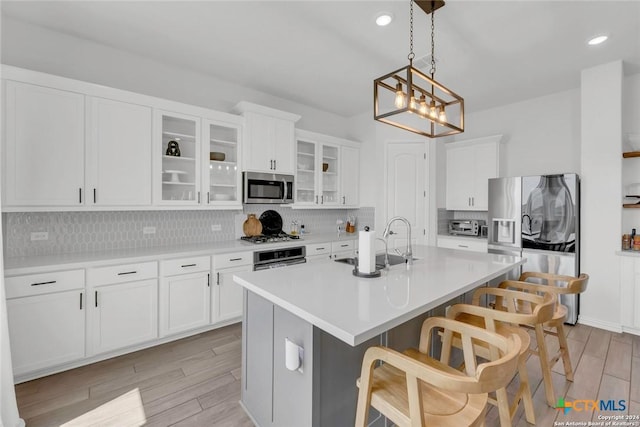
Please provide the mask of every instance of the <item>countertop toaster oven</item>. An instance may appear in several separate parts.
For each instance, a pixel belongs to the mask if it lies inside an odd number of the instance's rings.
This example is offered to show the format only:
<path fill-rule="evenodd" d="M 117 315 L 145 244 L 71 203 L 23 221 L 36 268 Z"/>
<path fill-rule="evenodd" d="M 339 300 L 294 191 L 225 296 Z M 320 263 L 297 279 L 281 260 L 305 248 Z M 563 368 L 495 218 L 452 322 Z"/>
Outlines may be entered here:
<path fill-rule="evenodd" d="M 479 236 L 481 233 L 481 227 L 486 223 L 481 220 L 450 220 L 448 228 L 451 235 L 456 235 Z"/>

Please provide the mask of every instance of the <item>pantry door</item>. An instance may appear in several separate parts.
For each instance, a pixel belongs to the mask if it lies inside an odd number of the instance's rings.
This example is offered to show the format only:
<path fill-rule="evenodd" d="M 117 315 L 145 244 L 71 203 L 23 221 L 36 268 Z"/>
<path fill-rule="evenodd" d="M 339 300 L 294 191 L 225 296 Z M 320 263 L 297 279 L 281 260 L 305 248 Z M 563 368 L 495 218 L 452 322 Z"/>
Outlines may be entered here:
<path fill-rule="evenodd" d="M 412 244 L 426 244 L 426 230 L 427 188 L 426 184 L 427 170 L 427 151 L 425 142 L 388 142 L 386 148 L 386 213 L 385 224 L 392 218 L 396 216 L 405 217 L 411 223 L 412 239 Z M 395 221 L 392 227 L 393 234 L 389 238 L 389 248 L 397 248 L 402 251 L 406 247 L 407 237 L 407 228 L 401 221 Z"/>

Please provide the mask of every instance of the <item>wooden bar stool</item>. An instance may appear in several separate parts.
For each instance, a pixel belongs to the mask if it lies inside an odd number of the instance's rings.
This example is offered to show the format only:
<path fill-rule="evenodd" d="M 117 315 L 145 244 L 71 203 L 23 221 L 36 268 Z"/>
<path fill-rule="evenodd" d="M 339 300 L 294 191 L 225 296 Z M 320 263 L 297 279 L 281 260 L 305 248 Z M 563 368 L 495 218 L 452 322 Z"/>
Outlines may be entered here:
<path fill-rule="evenodd" d="M 495 399 L 489 397 L 489 402 L 497 406 L 502 427 L 511 426 L 513 418 L 520 402 L 523 402 L 526 420 L 531 424 L 535 424 L 535 415 L 526 365 L 531 339 L 526 330 L 517 326 L 521 324 L 542 324 L 552 318 L 554 310 L 555 298 L 553 294 L 547 293 L 540 295 L 490 287 L 477 289 L 473 297 L 473 305 L 465 304 L 457 304 L 449 308 L 447 317 L 489 330 L 507 337 L 513 334 L 517 334 L 521 341 L 518 365 L 519 380 L 520 384 L 512 403 L 509 405 L 506 386 L 497 390 Z M 495 309 L 480 306 L 480 300 L 484 297 L 491 301 Z M 489 357 L 488 349 L 480 347 L 477 351 L 481 357 Z M 461 342 L 454 340 L 454 346 L 459 347 Z"/>
<path fill-rule="evenodd" d="M 443 342 L 439 361 L 427 356 L 419 360 L 385 347 L 371 347 L 365 353 L 358 385 L 359 389 L 355 427 L 367 426 L 369 406 L 374 407 L 398 426 L 436 426 L 440 427 L 455 426 L 483 426 L 486 411 L 487 393 L 503 387 L 510 381 L 517 367 L 520 344 L 517 334 L 507 338 L 492 332 L 450 319 L 435 317 L 424 321 L 421 332 L 421 348 L 432 348 L 432 330 L 443 328 Z M 465 361 L 465 373 L 450 366 L 451 347 L 454 333 L 460 337 Z M 489 362 L 477 364 L 476 353 L 477 343 L 485 343 L 492 356 Z M 378 361 L 384 362 L 376 368 Z"/>
<path fill-rule="evenodd" d="M 567 316 L 568 308 L 561 303 L 560 296 L 568 294 L 578 294 L 585 291 L 588 283 L 589 276 L 585 273 L 577 277 L 537 272 L 524 272 L 517 281 L 506 280 L 500 284 L 499 288 L 517 290 L 534 293 L 550 292 L 555 295 L 556 302 L 553 317 L 542 325 L 529 325 L 535 329 L 536 339 L 538 347 L 537 351 L 530 350 L 530 353 L 539 356 L 547 401 L 550 407 L 555 407 L 556 402 L 551 375 L 551 368 L 561 358 L 563 363 L 566 379 L 570 381 L 574 378 L 564 326 Z M 544 335 L 556 336 L 559 343 L 559 353 L 549 357 Z M 531 283 L 532 279 L 540 283 Z"/>

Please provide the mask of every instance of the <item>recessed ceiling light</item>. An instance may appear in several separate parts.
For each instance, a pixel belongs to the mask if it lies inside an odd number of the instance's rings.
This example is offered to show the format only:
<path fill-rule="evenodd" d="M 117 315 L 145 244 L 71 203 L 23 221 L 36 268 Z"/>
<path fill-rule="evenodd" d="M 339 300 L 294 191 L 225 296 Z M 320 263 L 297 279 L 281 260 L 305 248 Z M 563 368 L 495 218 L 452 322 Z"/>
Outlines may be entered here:
<path fill-rule="evenodd" d="M 590 45 L 595 46 L 593 45 L 598 45 L 604 42 L 608 39 L 608 36 L 606 35 L 600 35 L 590 39 L 587 43 Z"/>
<path fill-rule="evenodd" d="M 386 26 L 392 22 L 393 18 L 393 14 L 386 12 L 380 12 L 376 17 L 375 21 L 378 26 Z"/>

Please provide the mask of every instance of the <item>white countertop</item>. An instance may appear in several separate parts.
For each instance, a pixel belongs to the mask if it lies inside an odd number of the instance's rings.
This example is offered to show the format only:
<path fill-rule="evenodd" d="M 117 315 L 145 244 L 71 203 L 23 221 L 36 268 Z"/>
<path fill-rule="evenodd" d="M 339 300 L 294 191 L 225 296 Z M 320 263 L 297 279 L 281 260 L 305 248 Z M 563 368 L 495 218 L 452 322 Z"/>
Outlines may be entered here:
<path fill-rule="evenodd" d="M 357 345 L 444 303 L 457 296 L 509 271 L 514 267 L 525 263 L 523 258 L 510 256 L 471 252 L 424 246 L 415 246 L 414 255 L 417 259 L 408 271 L 404 264 L 393 266 L 379 278 L 368 279 L 352 276 L 353 266 L 332 261 L 313 263 L 256 272 L 242 272 L 234 274 L 234 280 L 242 286 L 352 346 Z"/>
<path fill-rule="evenodd" d="M 358 234 L 336 233 L 321 233 L 317 234 L 305 234 L 299 239 L 276 243 L 268 243 L 256 244 L 243 241 L 239 239 L 201 244 L 124 249 L 94 252 L 8 258 L 4 259 L 4 271 L 6 276 L 11 276 L 69 269 L 86 268 L 117 263 L 132 263 L 201 255 L 214 255 L 234 252 L 264 250 L 275 248 L 298 246 L 307 244 L 358 239 Z"/>

